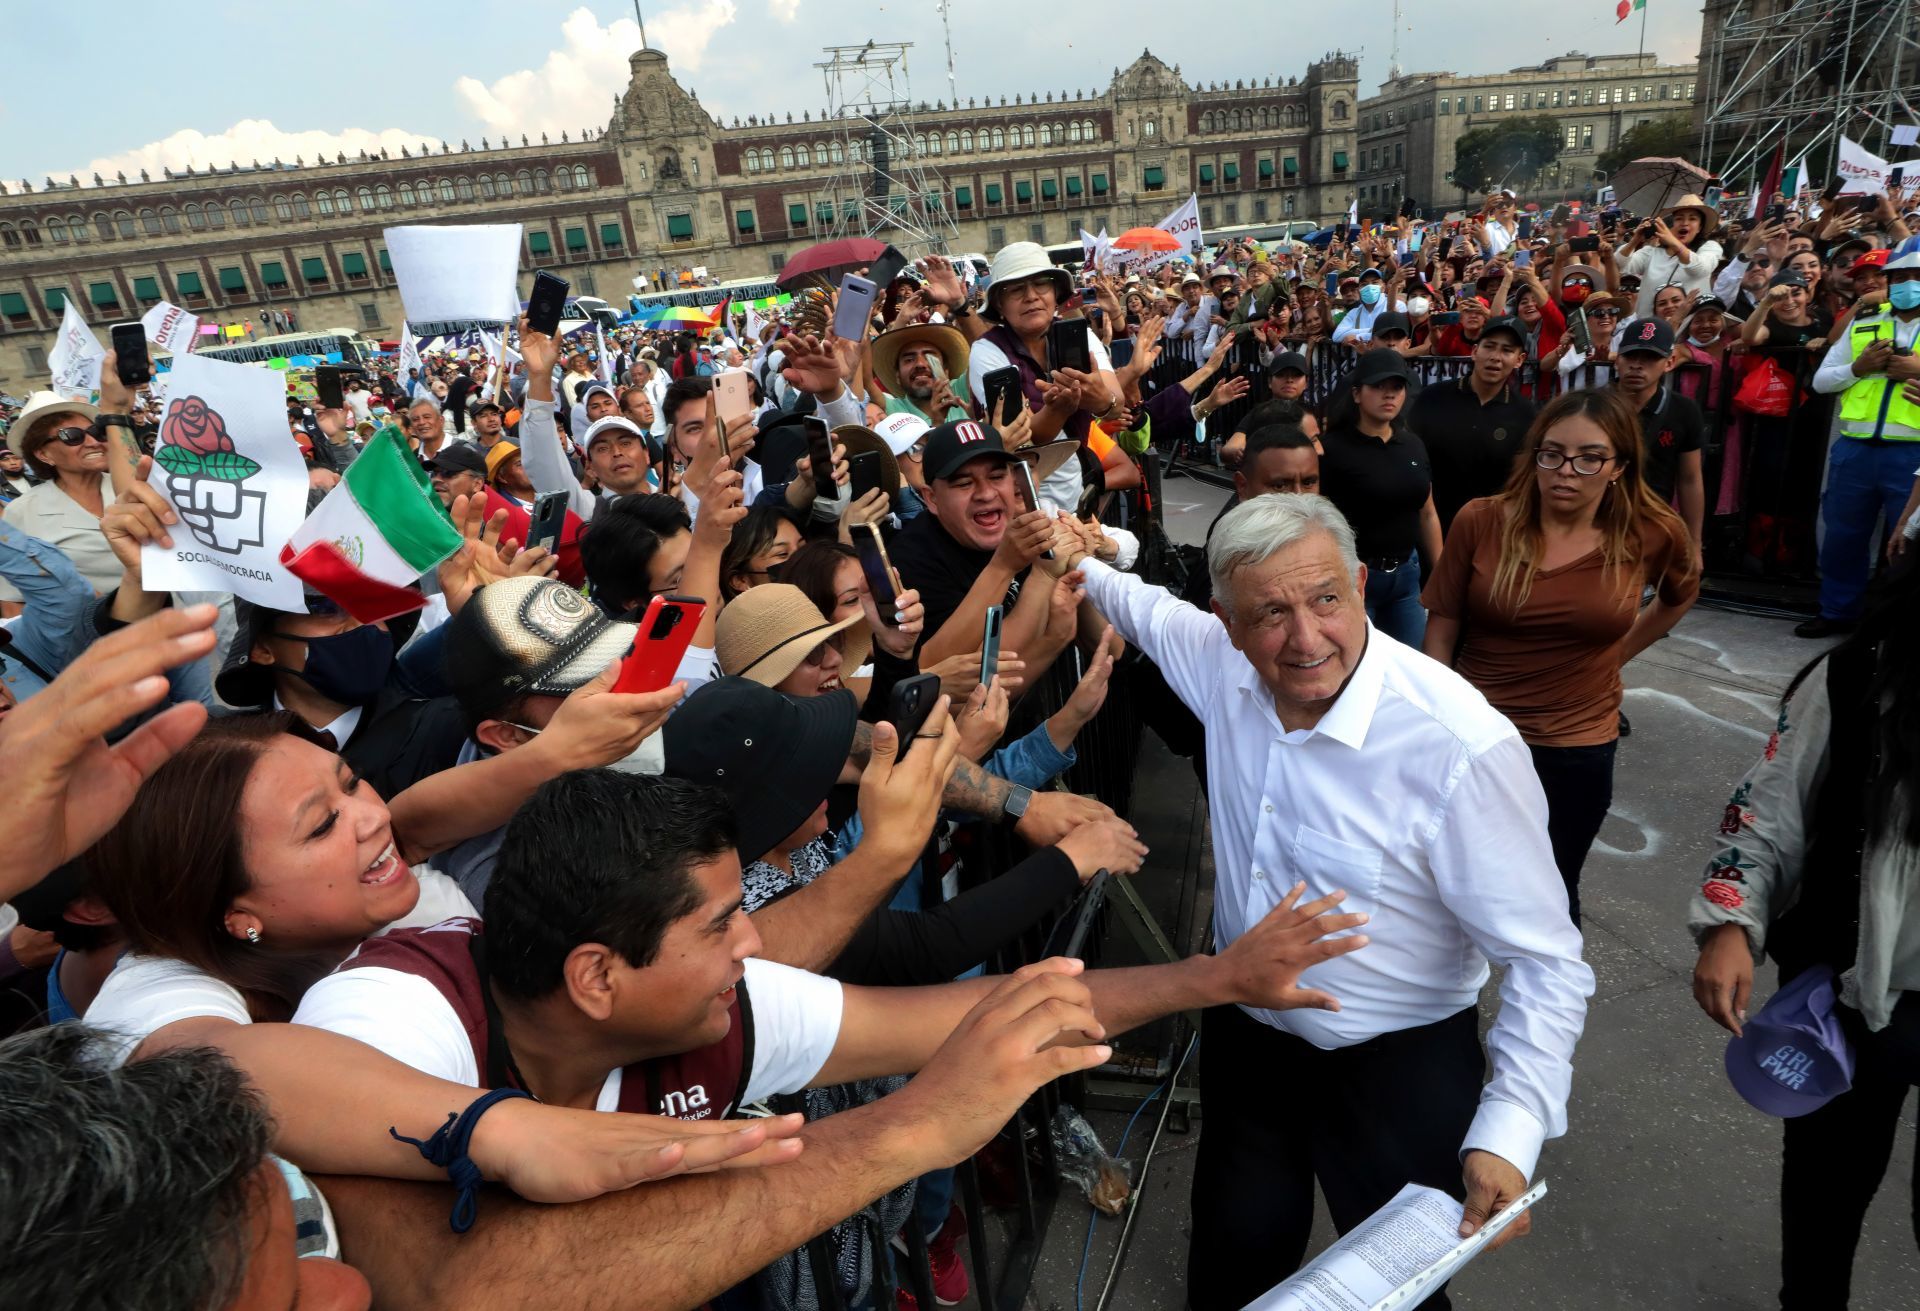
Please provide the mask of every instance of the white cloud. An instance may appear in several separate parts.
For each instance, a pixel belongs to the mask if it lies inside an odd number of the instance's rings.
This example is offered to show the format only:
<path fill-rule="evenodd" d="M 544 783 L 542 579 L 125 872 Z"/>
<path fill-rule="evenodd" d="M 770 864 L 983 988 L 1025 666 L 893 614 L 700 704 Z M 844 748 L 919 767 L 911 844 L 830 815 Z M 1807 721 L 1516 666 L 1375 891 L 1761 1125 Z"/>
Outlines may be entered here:
<path fill-rule="evenodd" d="M 417 152 L 423 142 L 437 144 L 440 137 L 397 129 L 325 131 L 284 131 L 266 119 L 246 119 L 212 135 L 193 129 L 180 130 L 158 141 L 90 161 L 84 168 L 74 170 L 84 181 L 94 172 L 109 178 L 122 171 L 135 176 L 142 167 L 157 177 L 164 169 L 226 167 L 231 161 L 246 165 L 257 159 L 265 163 L 277 158 L 292 164 L 299 157 L 311 162 L 322 155 L 330 159 L 343 152 L 351 159 L 363 150 L 375 155 L 383 147 L 397 158 L 402 147 Z"/>
<path fill-rule="evenodd" d="M 801 0 L 769 0 L 769 9 L 775 19 L 784 24 L 793 24 L 797 19 Z"/>
<path fill-rule="evenodd" d="M 465 107 L 487 127 L 509 133 L 576 131 L 584 127 L 602 128 L 611 117 L 613 97 L 624 91 L 629 79 L 629 56 L 641 46 L 638 24 L 622 18 L 603 27 L 585 7 L 573 11 L 562 24 L 562 48 L 551 50 L 538 68 L 513 71 L 487 85 L 472 77 L 461 77 L 454 86 Z M 675 73 L 698 72 L 714 35 L 735 22 L 738 12 L 737 0 L 688 0 L 680 6 L 648 16 L 648 45 L 665 52 Z M 799 0 L 774 0 L 775 6 L 797 6 Z"/>

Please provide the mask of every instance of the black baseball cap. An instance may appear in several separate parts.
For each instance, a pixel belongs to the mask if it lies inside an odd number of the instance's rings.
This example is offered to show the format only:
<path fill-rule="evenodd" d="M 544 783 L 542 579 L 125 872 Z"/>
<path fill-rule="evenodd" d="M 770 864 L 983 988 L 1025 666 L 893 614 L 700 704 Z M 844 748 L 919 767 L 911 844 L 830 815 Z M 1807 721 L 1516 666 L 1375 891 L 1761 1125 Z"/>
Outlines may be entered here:
<path fill-rule="evenodd" d="M 1287 371 L 1294 371 L 1304 374 L 1311 373 L 1307 357 L 1300 351 L 1286 351 L 1275 356 L 1269 370 L 1272 375 Z"/>
<path fill-rule="evenodd" d="M 1371 349 L 1362 355 L 1349 376 L 1354 386 L 1379 383 L 1396 378 L 1404 382 L 1412 382 L 1412 372 L 1404 356 L 1399 351 L 1388 349 Z"/>
<path fill-rule="evenodd" d="M 487 399 L 470 406 L 469 413 L 476 416 L 488 410 L 504 414 L 502 406 L 497 402 L 491 399 Z"/>
<path fill-rule="evenodd" d="M 1637 353 L 1649 353 L 1664 357 L 1670 356 L 1674 348 L 1674 335 L 1670 326 L 1663 320 L 1656 318 L 1642 318 L 1629 322 L 1623 332 L 1618 349 L 1620 354 Z"/>
<path fill-rule="evenodd" d="M 828 795 L 847 761 L 859 715 L 859 700 L 845 687 L 819 696 L 791 697 L 742 676 L 718 678 L 700 687 L 679 706 L 663 729 L 666 775 L 718 787 L 727 794 L 738 824 L 737 850 L 743 862 L 758 860 L 801 826 Z"/>
<path fill-rule="evenodd" d="M 1375 318 L 1372 328 L 1372 336 L 1378 338 L 1389 332 L 1397 332 L 1411 336 L 1412 327 L 1409 315 L 1396 311 L 1389 311 L 1380 314 Z"/>
<path fill-rule="evenodd" d="M 1518 319 L 1512 316 L 1504 316 L 1496 318 L 1490 318 L 1483 327 L 1476 340 L 1482 340 L 1495 333 L 1503 333 L 1512 337 L 1514 341 L 1524 349 L 1528 343 L 1528 334 Z"/>
<path fill-rule="evenodd" d="M 1027 458 L 1021 453 L 1007 450 L 998 429 L 973 419 L 942 424 L 932 429 L 926 436 L 923 463 L 924 476 L 930 482 L 949 478 L 969 461 L 984 456 L 991 456 L 1009 462 Z"/>
<path fill-rule="evenodd" d="M 1809 286 L 1805 277 L 1800 273 L 1791 269 L 1783 269 L 1779 273 L 1775 274 L 1768 283 L 1769 288 L 1779 286 L 1794 288 L 1805 288 Z"/>
<path fill-rule="evenodd" d="M 466 442 L 449 442 L 425 465 L 427 471 L 445 474 L 471 473 L 484 476 L 486 472 L 486 458 L 478 447 Z"/>

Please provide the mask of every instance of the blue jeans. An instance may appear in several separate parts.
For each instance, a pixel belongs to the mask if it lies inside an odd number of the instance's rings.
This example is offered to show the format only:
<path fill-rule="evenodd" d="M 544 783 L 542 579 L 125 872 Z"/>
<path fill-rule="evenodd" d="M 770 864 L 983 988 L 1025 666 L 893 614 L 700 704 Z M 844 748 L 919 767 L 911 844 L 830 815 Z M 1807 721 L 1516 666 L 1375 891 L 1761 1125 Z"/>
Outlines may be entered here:
<path fill-rule="evenodd" d="M 1822 501 L 1824 532 L 1819 554 L 1821 582 L 1820 614 L 1827 619 L 1857 621 L 1863 612 L 1866 587 L 1873 569 L 1876 532 L 1884 522 L 1897 532 L 1895 521 L 1913 485 L 1916 465 L 1920 463 L 1920 442 L 1905 441 L 1876 443 L 1841 436 L 1833 441 L 1828 458 L 1827 481 Z"/>
<path fill-rule="evenodd" d="M 1406 645 L 1420 649 L 1428 616 L 1420 599 L 1421 577 L 1419 558 L 1416 554 L 1410 556 L 1391 572 L 1369 567 L 1365 591 L 1365 607 L 1369 619 L 1376 628 Z"/>

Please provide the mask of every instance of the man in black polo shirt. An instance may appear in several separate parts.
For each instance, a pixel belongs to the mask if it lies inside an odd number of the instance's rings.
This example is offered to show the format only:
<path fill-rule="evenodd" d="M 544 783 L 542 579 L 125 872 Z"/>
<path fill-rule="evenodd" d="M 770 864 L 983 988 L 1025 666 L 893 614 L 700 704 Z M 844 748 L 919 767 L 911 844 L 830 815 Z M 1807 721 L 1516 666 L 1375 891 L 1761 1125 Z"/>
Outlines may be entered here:
<path fill-rule="evenodd" d="M 1496 494 L 1506 483 L 1537 408 L 1511 380 L 1526 355 L 1526 335 L 1516 320 L 1509 317 L 1488 321 L 1472 345 L 1470 371 L 1456 380 L 1429 385 L 1415 398 L 1408 422 L 1425 444 L 1432 466 L 1433 496 L 1444 532 L 1467 501 Z"/>
<path fill-rule="evenodd" d="M 1675 364 L 1673 331 L 1663 320 L 1648 318 L 1631 321 L 1623 331 L 1612 385 L 1638 410 L 1642 434 L 1643 477 L 1659 498 L 1674 503 L 1687 527 L 1699 568 L 1705 501 L 1701 451 L 1707 423 L 1697 404 L 1666 384 L 1666 376 Z"/>

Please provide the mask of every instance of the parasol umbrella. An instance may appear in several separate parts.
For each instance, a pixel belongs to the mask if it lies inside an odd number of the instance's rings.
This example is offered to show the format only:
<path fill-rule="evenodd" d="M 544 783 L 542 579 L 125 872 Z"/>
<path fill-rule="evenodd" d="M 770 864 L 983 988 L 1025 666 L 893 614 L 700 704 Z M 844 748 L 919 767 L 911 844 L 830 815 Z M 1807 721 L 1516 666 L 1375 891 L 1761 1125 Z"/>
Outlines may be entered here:
<path fill-rule="evenodd" d="M 1652 216 L 1685 194 L 1704 194 L 1709 176 L 1707 170 L 1678 157 L 1651 157 L 1631 161 L 1616 172 L 1611 181 L 1617 203 L 1622 210 L 1637 216 Z"/>
<path fill-rule="evenodd" d="M 1180 240 L 1171 233 L 1157 227 L 1136 227 L 1124 232 L 1112 242 L 1114 248 L 1139 251 L 1171 252 L 1183 249 Z"/>
<path fill-rule="evenodd" d="M 791 256 L 774 281 L 784 287 L 797 283 L 834 283 L 840 273 L 857 266 L 872 264 L 886 251 L 886 243 L 870 238 L 842 238 L 808 247 Z"/>
<path fill-rule="evenodd" d="M 713 314 L 693 307 L 679 306 L 671 306 L 646 316 L 646 320 L 654 324 L 669 323 L 695 323 L 711 327 L 715 322 Z"/>

